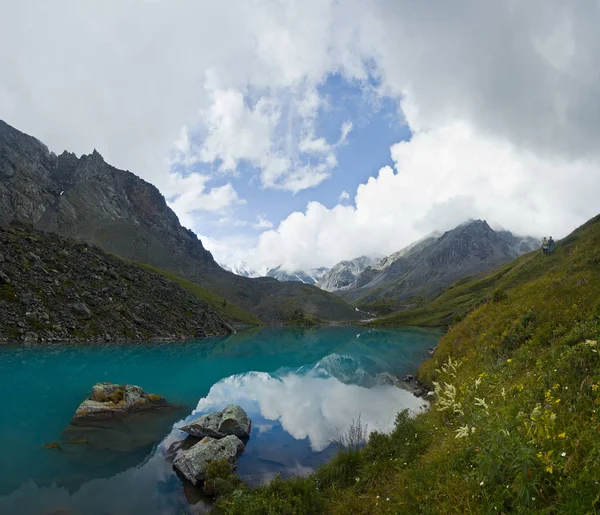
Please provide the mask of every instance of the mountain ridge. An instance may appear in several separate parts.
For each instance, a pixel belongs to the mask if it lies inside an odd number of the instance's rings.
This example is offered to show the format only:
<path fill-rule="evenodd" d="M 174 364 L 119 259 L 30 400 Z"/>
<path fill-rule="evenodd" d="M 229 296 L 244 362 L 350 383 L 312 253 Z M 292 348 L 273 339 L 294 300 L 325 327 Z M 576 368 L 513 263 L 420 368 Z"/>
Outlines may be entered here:
<path fill-rule="evenodd" d="M 168 206 L 164 197 L 156 187 L 128 171 L 120 170 L 106 163 L 97 151 L 79 158 L 65 151 L 58 157 L 39 141 L 0 121 L 0 219 L 7 222 L 14 220 L 32 224 L 35 229 L 59 234 L 63 236 L 96 244 L 106 251 L 168 271 L 202 286 L 249 311 L 266 323 L 283 323 L 298 313 L 305 313 L 322 320 L 351 321 L 359 318 L 353 308 L 335 297 L 312 286 L 298 283 L 283 283 L 270 278 L 251 279 L 238 276 L 221 268 L 192 231 L 181 226 L 176 215 Z"/>
<path fill-rule="evenodd" d="M 341 297 L 355 304 L 364 306 L 384 300 L 389 300 L 395 302 L 435 295 L 454 282 L 467 276 L 480 273 L 506 263 L 524 253 L 537 248 L 538 242 L 534 238 L 514 236 L 509 230 L 494 231 L 485 220 L 471 220 L 441 234 L 434 233 L 381 260 L 377 265 L 366 269 L 356 278 L 355 282 L 343 290 L 337 292 Z"/>

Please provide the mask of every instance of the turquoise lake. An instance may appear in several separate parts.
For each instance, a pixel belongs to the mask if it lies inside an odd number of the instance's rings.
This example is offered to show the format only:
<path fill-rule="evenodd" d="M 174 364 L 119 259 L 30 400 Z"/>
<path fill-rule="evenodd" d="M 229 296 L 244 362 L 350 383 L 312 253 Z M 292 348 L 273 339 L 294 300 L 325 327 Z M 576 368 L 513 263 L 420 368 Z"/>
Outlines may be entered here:
<path fill-rule="evenodd" d="M 194 489 L 180 481 L 168 460 L 170 446 L 186 436 L 176 428 L 197 414 L 218 410 L 231 403 L 240 404 L 252 419 L 252 435 L 238 465 L 238 473 L 252 486 L 268 480 L 278 473 L 283 475 L 306 474 L 329 459 L 335 450 L 334 442 L 358 416 L 369 430 L 391 431 L 396 413 L 406 408 L 418 413 L 426 402 L 391 384 L 391 376 L 401 377 L 415 370 L 442 335 L 438 331 L 419 329 L 374 329 L 332 326 L 315 328 L 266 328 L 197 342 L 99 345 L 0 346 L 0 383 L 3 392 L 0 437 L 2 452 L 0 472 L 0 513 L 36 515 L 99 514 L 133 514 L 158 515 L 206 513 L 210 508 Z M 177 411 L 144 423 L 126 437 L 94 445 L 61 445 L 61 449 L 44 449 L 45 444 L 64 441 L 63 432 L 80 402 L 88 396 L 94 383 L 104 381 L 135 384 L 182 407 Z"/>

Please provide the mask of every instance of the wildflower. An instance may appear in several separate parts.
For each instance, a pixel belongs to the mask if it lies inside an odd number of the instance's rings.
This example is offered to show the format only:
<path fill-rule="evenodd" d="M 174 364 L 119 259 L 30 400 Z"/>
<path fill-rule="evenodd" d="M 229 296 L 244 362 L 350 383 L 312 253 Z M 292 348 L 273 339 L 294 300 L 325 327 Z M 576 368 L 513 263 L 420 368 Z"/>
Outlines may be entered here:
<path fill-rule="evenodd" d="M 562 457 L 566 457 L 566 452 L 562 452 L 561 455 Z"/>
<path fill-rule="evenodd" d="M 483 407 L 486 411 L 488 410 L 488 406 L 486 403 L 485 399 L 479 398 L 475 398 L 475 405 Z"/>
<path fill-rule="evenodd" d="M 357 483 L 360 482 L 360 478 L 358 477 L 356 477 L 355 480 Z"/>
<path fill-rule="evenodd" d="M 464 426 L 459 428 L 455 430 L 456 435 L 455 436 L 456 439 L 465 438 L 469 436 L 469 427 L 470 426 L 466 425 Z"/>
<path fill-rule="evenodd" d="M 513 360 L 509 358 L 510 359 L 505 360 L 508 362 L 506 363 L 511 363 Z"/>
<path fill-rule="evenodd" d="M 480 483 L 480 486 L 483 486 L 484 482 L 483 479 Z"/>
<path fill-rule="evenodd" d="M 563 439 L 566 438 L 566 434 L 567 433 L 563 432 L 559 434 L 558 437 Z"/>
<path fill-rule="evenodd" d="M 386 501 L 389 501 L 390 500 L 389 496 L 387 499 L 386 497 Z"/>

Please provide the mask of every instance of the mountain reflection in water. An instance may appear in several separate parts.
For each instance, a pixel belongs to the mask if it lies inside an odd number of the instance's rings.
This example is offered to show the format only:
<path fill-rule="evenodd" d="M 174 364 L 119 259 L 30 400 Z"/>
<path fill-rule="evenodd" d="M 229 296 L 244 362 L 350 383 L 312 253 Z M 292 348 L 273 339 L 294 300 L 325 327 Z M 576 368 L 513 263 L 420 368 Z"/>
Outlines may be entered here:
<path fill-rule="evenodd" d="M 190 365 L 194 360 L 208 361 L 207 373 L 220 366 L 222 372 L 233 371 L 207 386 L 192 413 L 173 425 L 169 433 L 163 436 L 145 456 L 138 457 L 137 465 L 124 470 L 119 462 L 124 456 L 104 454 L 102 467 L 98 469 L 93 453 L 81 449 L 76 464 L 66 462 L 65 453 L 43 450 L 38 459 L 55 461 L 42 463 L 47 471 L 60 470 L 62 475 L 40 476 L 35 461 L 30 461 L 31 475 L 0 498 L 0 513 L 46 514 L 50 513 L 121 514 L 139 513 L 156 514 L 202 513 L 210 508 L 199 499 L 197 491 L 181 483 L 166 458 L 170 447 L 186 435 L 176 428 L 200 414 L 221 409 L 227 404 L 240 404 L 249 414 L 253 422 L 252 436 L 238 464 L 238 472 L 248 483 L 255 485 L 268 480 L 278 473 L 283 475 L 306 474 L 329 459 L 336 448 L 331 442 L 340 438 L 358 416 L 369 430 L 388 431 L 392 429 L 396 413 L 404 408 L 417 412 L 426 403 L 408 392 L 392 385 L 392 375 L 401 375 L 414 370 L 429 346 L 435 345 L 440 333 L 414 330 L 384 331 L 368 331 L 345 327 L 304 333 L 266 330 L 255 333 L 265 351 L 262 356 L 252 355 L 252 368 L 240 373 L 237 361 L 248 351 L 241 345 L 228 346 L 226 339 L 212 348 L 208 357 L 201 352 L 199 357 L 192 347 L 172 360 L 169 348 L 162 346 L 156 356 L 151 351 L 147 355 L 149 368 L 153 369 L 154 359 L 162 359 L 165 374 L 171 373 L 171 380 L 162 386 L 125 377 L 119 380 L 137 383 L 171 399 L 177 398 L 174 391 L 178 387 L 189 388 L 189 381 L 201 382 L 200 364 Z M 119 368 L 133 365 L 119 361 L 109 363 Z M 263 344 L 265 336 L 273 336 L 270 347 Z M 87 377 L 88 385 L 105 377 Z M 135 366 L 143 368 L 146 363 L 137 361 Z M 109 475 L 111 460 L 115 467 Z M 301 354 L 308 358 L 302 364 Z"/>

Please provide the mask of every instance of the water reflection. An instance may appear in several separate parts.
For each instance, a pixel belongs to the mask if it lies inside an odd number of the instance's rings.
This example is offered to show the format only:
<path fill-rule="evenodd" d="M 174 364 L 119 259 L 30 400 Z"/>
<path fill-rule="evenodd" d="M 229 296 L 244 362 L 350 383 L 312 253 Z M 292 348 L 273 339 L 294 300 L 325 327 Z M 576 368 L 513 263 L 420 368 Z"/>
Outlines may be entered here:
<path fill-rule="evenodd" d="M 161 437 L 147 447 L 134 440 L 139 450 L 94 458 L 82 448 L 66 453 L 31 449 L 58 437 L 77 404 L 93 382 L 102 379 L 138 384 L 196 409 L 183 415 L 187 420 L 199 413 L 220 409 L 230 403 L 240 404 L 248 411 L 253 423 L 252 436 L 239 462 L 238 473 L 252 485 L 270 479 L 275 473 L 306 474 L 328 459 L 334 450 L 330 443 L 344 433 L 351 421 L 359 416 L 370 430 L 386 431 L 392 428 L 395 415 L 401 409 L 419 410 L 425 402 L 394 386 L 392 376 L 412 371 L 438 335 L 416 331 L 370 331 L 347 327 L 300 331 L 270 329 L 249 337 L 236 336 L 228 342 L 219 340 L 209 345 L 200 345 L 88 348 L 66 347 L 60 352 L 50 349 L 10 351 L 0 365 L 8 388 L 19 400 L 7 408 L 15 425 L 0 427 L 8 438 L 29 443 L 22 454 L 23 442 L 7 449 L 15 464 L 12 479 L 6 468 L 1 485 L 10 494 L 0 497 L 0 513 L 21 513 L 47 515 L 51 513 L 118 514 L 158 514 L 204 513 L 208 508 L 195 491 L 185 487 L 175 475 L 168 460 L 169 449 L 186 435 L 177 429 L 185 421 L 170 421 L 160 432 Z M 36 416 L 37 425 L 26 424 L 30 405 L 39 403 L 41 391 L 45 400 Z M 48 380 L 48 376 L 59 377 L 72 369 L 79 372 L 69 380 L 69 386 Z M 20 484 L 24 478 L 36 480 Z M 50 432 L 47 422 L 55 426 Z"/>
<path fill-rule="evenodd" d="M 279 377 L 264 373 L 249 373 L 230 377 L 214 385 L 207 396 L 199 402 L 196 412 L 206 412 L 221 409 L 228 403 L 239 404 L 251 414 L 258 415 L 261 422 L 265 421 L 258 429 L 263 433 L 270 433 L 269 422 L 274 421 L 279 422 L 284 431 L 297 440 L 307 439 L 313 451 L 320 452 L 346 432 L 351 422 L 360 416 L 361 420 L 370 430 L 387 431 L 392 429 L 396 413 L 404 408 L 415 412 L 425 405 L 424 401 L 401 389 L 390 385 L 378 385 L 368 388 L 353 384 L 346 384 L 319 368 L 315 368 L 304 374 L 287 372 Z"/>

